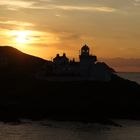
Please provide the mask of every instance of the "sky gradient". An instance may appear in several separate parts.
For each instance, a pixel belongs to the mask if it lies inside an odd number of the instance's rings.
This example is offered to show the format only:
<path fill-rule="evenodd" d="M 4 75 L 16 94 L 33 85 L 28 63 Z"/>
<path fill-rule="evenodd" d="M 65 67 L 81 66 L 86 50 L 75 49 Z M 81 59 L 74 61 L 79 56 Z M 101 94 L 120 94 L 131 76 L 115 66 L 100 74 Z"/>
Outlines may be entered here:
<path fill-rule="evenodd" d="M 99 60 L 104 60 L 119 71 L 136 71 L 140 72 L 140 5 L 140 0 L 0 0 L 0 37 L 1 45 L 8 45 L 16 47 L 24 52 L 44 58 L 49 60 L 53 57 L 58 53 L 62 54 L 63 52 L 67 53 L 68 57 L 78 59 L 79 51 L 82 45 L 87 44 L 91 47 L 91 53 L 97 55 L 99 58 Z"/>

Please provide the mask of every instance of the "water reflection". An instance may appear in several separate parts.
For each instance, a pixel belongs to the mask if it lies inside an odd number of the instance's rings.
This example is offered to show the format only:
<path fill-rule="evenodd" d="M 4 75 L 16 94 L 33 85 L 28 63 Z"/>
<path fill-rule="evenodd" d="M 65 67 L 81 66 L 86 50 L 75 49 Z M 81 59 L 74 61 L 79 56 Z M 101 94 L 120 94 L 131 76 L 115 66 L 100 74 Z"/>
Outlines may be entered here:
<path fill-rule="evenodd" d="M 106 125 L 103 125 L 95 123 L 88 123 L 88 124 L 76 122 L 65 122 L 47 121 L 33 122 L 24 120 L 24 122 L 18 125 L 0 123 L 0 139 L 3 140 L 94 140 L 114 140 L 112 139 L 119 140 L 125 140 L 123 139 L 132 140 L 132 139 L 139 140 L 140 138 L 140 123 L 139 121 L 135 121 L 125 120 L 126 121 L 117 120 L 117 122 L 124 126 L 122 127 L 118 127 Z"/>

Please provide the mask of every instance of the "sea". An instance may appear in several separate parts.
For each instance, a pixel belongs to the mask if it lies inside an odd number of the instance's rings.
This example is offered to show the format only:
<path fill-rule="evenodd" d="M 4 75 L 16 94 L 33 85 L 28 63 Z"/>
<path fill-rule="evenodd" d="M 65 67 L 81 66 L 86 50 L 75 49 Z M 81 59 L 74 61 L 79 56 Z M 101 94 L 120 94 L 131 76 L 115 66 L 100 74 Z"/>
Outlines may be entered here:
<path fill-rule="evenodd" d="M 136 82 L 139 84 L 140 84 L 140 72 L 119 72 L 116 74 L 125 79 L 126 79 Z"/>
<path fill-rule="evenodd" d="M 86 123 L 71 121 L 73 122 L 67 121 L 57 121 L 51 120 L 33 121 L 22 119 L 21 118 L 21 123 L 12 122 L 8 123 L 0 122 L 0 140 L 140 140 L 140 121 L 138 120 L 115 119 L 113 120 L 118 126 L 114 125 L 97 123 Z M 128 79 L 136 82 L 140 84 L 140 73 L 118 73 L 118 75 L 126 79 Z"/>
<path fill-rule="evenodd" d="M 2 122 L 0 124 L 0 140 L 140 140 L 140 121 L 133 120 L 113 120 L 117 123 L 122 125 L 119 127 L 120 126 L 105 125 L 97 123 L 90 123 L 70 122 L 63 122 L 46 120 L 42 121 L 35 121 L 35 122 L 27 120 L 23 120 L 22 124 L 6 123 L 6 124 Z"/>

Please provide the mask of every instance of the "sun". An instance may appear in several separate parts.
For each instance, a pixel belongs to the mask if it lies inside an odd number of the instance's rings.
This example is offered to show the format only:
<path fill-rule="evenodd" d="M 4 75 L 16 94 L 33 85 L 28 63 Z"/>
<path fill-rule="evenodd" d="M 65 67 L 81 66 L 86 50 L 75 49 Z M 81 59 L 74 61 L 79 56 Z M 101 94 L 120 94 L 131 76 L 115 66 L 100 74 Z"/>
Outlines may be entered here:
<path fill-rule="evenodd" d="M 26 32 L 22 31 L 20 31 L 19 33 L 18 31 L 16 38 L 15 37 L 15 42 L 18 44 L 24 44 L 28 43 L 28 36 Z"/>
<path fill-rule="evenodd" d="M 12 44 L 18 45 L 22 46 L 20 45 L 26 45 L 32 43 L 33 38 L 32 35 L 33 37 L 33 32 L 30 30 L 11 30 L 13 31 L 9 31 L 7 34 L 11 39 Z"/>
<path fill-rule="evenodd" d="M 29 43 L 29 32 L 25 31 L 17 31 L 15 34 L 15 43 L 18 44 L 25 44 Z"/>

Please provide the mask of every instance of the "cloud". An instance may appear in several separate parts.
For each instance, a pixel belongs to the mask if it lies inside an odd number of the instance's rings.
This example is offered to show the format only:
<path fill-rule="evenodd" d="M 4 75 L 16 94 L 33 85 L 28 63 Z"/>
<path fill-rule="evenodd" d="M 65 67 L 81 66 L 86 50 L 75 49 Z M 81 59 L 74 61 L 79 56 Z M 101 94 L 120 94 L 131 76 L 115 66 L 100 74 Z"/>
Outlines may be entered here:
<path fill-rule="evenodd" d="M 31 1 L 27 0 L 11 0 L 13 1 L 9 0 L 3 0 L 0 2 L 0 6 L 4 6 L 6 9 L 11 10 L 18 10 L 22 8 L 37 9 L 47 9 L 50 7 L 44 7 L 44 5 L 40 6 L 38 6 L 42 3 L 45 4 L 43 3 L 47 4 L 47 2 L 51 2 L 51 0 L 29 0 Z"/>
<path fill-rule="evenodd" d="M 26 8 L 30 7 L 37 2 L 29 1 L 14 0 L 10 1 L 12 0 L 2 0 L 0 3 L 1 6 L 5 6 L 7 9 L 12 10 L 16 10 L 20 8 Z"/>
<path fill-rule="evenodd" d="M 84 6 L 75 6 L 61 5 L 53 5 L 50 7 L 59 9 L 64 10 L 69 10 L 84 11 L 91 11 L 106 12 L 115 12 L 116 10 L 116 9 L 109 7 L 100 7 L 94 6 L 96 7 L 92 6 L 94 7 Z"/>
<path fill-rule="evenodd" d="M 133 9 L 135 7 L 140 5 L 140 0 L 124 0 L 126 1 L 118 0 L 104 0 L 106 1 L 98 0 L 93 0 L 95 1 L 89 0 L 69 0 L 65 1 L 65 0 L 28 0 L 2 0 L 0 3 L 0 5 L 9 10 L 18 10 L 22 8 L 28 9 L 45 10 L 61 10 L 74 11 L 72 10 L 78 11 L 103 12 L 110 12 L 123 11 L 127 12 L 129 9 Z"/>
<path fill-rule="evenodd" d="M 70 32 L 61 32 L 63 33 L 59 33 L 58 35 L 64 42 L 64 40 L 68 41 L 73 40 L 77 40 L 81 38 L 81 35 L 79 34 L 74 33 Z"/>
<path fill-rule="evenodd" d="M 134 0 L 134 6 L 140 6 L 140 0 Z"/>
<path fill-rule="evenodd" d="M 34 24 L 27 22 L 22 22 L 13 20 L 9 20 L 7 21 L 0 21 L 0 24 L 8 25 L 12 25 L 23 26 L 34 26 Z"/>
<path fill-rule="evenodd" d="M 38 9 L 47 9 L 51 10 L 56 9 L 61 10 L 74 11 L 72 10 L 79 11 L 92 11 L 96 12 L 94 11 L 101 12 L 115 12 L 116 10 L 115 8 L 104 6 L 84 6 L 78 5 L 80 6 L 68 5 L 69 4 L 65 5 L 64 5 L 60 3 L 56 4 L 49 4 L 53 1 L 51 0 L 43 0 L 35 1 L 15 0 L 5 0 L 1 2 L 0 1 L 0 5 L 3 6 L 9 10 L 17 10 L 21 8 Z"/>
<path fill-rule="evenodd" d="M 134 0 L 134 2 L 139 3 L 140 3 L 140 0 Z"/>
<path fill-rule="evenodd" d="M 15 38 L 19 35 L 20 32 L 25 34 L 26 35 L 28 36 L 26 37 L 29 41 L 28 45 L 29 44 L 55 44 L 60 42 L 60 40 L 57 34 L 56 34 L 52 32 L 47 32 L 35 30 L 16 30 L 4 29 L 0 28 L 0 40 L 1 38 L 3 42 L 1 42 L 2 45 L 4 41 L 5 42 L 7 43 L 6 46 L 7 44 L 14 45 L 12 44 L 17 42 L 15 42 Z"/>

